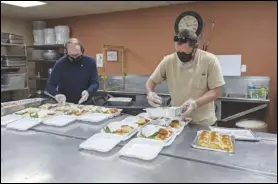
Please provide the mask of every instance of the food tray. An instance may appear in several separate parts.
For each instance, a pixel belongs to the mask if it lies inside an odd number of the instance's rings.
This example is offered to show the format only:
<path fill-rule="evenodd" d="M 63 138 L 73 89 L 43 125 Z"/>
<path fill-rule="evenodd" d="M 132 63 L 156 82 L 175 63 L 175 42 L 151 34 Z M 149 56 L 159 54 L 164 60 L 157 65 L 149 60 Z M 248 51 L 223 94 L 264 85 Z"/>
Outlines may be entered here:
<path fill-rule="evenodd" d="M 113 98 L 109 98 L 108 101 L 109 105 L 116 106 L 129 106 L 131 104 L 132 98 L 116 97 L 111 97 Z"/>
<path fill-rule="evenodd" d="M 129 116 L 127 117 L 121 121 L 125 123 L 130 123 L 137 124 L 139 128 L 142 128 L 148 124 L 151 123 L 151 119 L 146 118 L 142 117 L 134 116 Z M 141 118 L 145 119 L 145 124 L 141 125 L 140 124 L 138 121 L 140 121 Z"/>
<path fill-rule="evenodd" d="M 60 127 L 68 125 L 68 124 L 73 122 L 74 120 L 75 122 L 75 118 L 73 117 L 68 116 L 64 115 L 60 115 L 56 116 L 49 118 L 45 120 L 43 120 L 43 124 L 52 126 L 56 126 Z"/>
<path fill-rule="evenodd" d="M 10 123 L 6 126 L 9 129 L 13 129 L 21 131 L 25 131 L 31 128 L 40 124 L 41 122 L 41 121 L 37 119 L 24 117 L 24 118 L 21 119 L 17 121 Z"/>
<path fill-rule="evenodd" d="M 50 110 L 42 110 L 38 108 L 34 108 L 30 107 L 31 108 L 27 108 L 16 112 L 14 114 L 22 117 L 26 117 L 31 119 L 35 119 L 41 122 L 44 120 L 46 120 L 53 117 L 57 115 L 58 114 L 54 111 Z M 23 112 L 29 109 L 33 109 L 40 110 L 36 113 L 45 113 L 45 117 L 35 117 L 27 116 L 24 114 L 16 114 L 19 113 Z M 54 113 L 52 114 L 48 114 L 49 112 Z"/>
<path fill-rule="evenodd" d="M 42 98 L 35 98 L 33 99 L 29 99 L 14 101 L 1 103 L 1 109 L 2 107 L 7 108 L 21 105 L 24 105 L 35 102 L 40 102 L 46 99 Z"/>
<path fill-rule="evenodd" d="M 228 128 L 224 128 L 216 127 L 209 126 L 210 130 L 219 132 L 220 133 L 233 135 L 235 138 L 235 140 L 242 141 L 260 141 L 260 138 L 255 135 L 251 130 L 247 129 Z"/>
<path fill-rule="evenodd" d="M 110 116 L 109 114 L 95 113 L 88 113 L 83 115 L 82 115 L 78 117 L 77 116 L 77 120 L 90 122 L 94 122 L 95 123 L 100 122 L 109 118 Z"/>
<path fill-rule="evenodd" d="M 161 118 L 151 121 L 151 124 L 158 125 L 165 127 L 170 127 L 174 130 L 176 135 L 178 135 L 183 131 L 184 127 L 188 125 L 192 119 L 190 118 L 186 118 L 186 121 L 182 121 L 178 119 L 180 118 Z M 177 120 L 181 126 L 180 128 L 175 128 L 170 126 L 170 125 L 173 120 Z"/>
<path fill-rule="evenodd" d="M 122 136 L 114 134 L 99 133 L 94 135 L 85 141 L 81 143 L 79 147 L 80 149 L 91 150 L 102 152 L 107 152 L 114 148 L 123 138 Z"/>
<path fill-rule="evenodd" d="M 174 140 L 172 139 L 175 139 L 177 135 L 176 134 L 174 130 L 172 128 L 172 135 L 166 139 L 164 140 L 155 140 L 157 139 L 142 136 L 142 134 L 143 128 L 137 133 L 137 137 L 140 138 L 145 139 L 149 139 L 157 141 L 162 142 L 166 145 L 164 146 L 169 146 Z M 156 129 L 157 127 L 158 131 L 160 128 L 166 129 L 167 128 L 162 126 L 156 125 L 154 125 Z M 148 128 L 146 125 L 144 128 Z"/>
<path fill-rule="evenodd" d="M 119 152 L 119 154 L 123 156 L 136 158 L 149 161 L 150 160 L 152 160 L 157 157 L 159 153 L 162 149 L 164 145 L 164 143 L 160 141 L 157 141 L 149 139 L 148 139 L 137 138 L 133 139 L 122 148 Z"/>
<path fill-rule="evenodd" d="M 122 135 L 123 137 L 122 141 L 125 141 L 132 137 L 138 130 L 138 125 L 136 124 L 131 124 L 125 123 L 118 121 L 120 122 L 113 122 L 108 125 L 115 124 L 119 126 L 126 125 L 132 126 L 134 129 L 129 133 L 125 135 Z M 105 130 L 105 128 L 109 125 L 105 126 L 102 130 L 101 128 L 101 133 L 106 133 Z M 107 133 L 110 134 L 115 134 L 113 133 Z"/>
<path fill-rule="evenodd" d="M 182 113 L 183 109 L 182 107 L 159 107 L 155 108 L 149 108 L 143 109 L 147 111 L 148 116 L 153 117 L 180 117 Z"/>
<path fill-rule="evenodd" d="M 8 115 L 1 117 L 1 126 L 6 126 L 8 124 L 21 119 L 24 118 L 22 116 L 14 115 L 15 114 L 11 114 L 9 115 Z"/>
<path fill-rule="evenodd" d="M 220 133 L 221 137 L 222 135 L 226 135 L 231 136 L 233 145 L 233 151 L 231 152 L 229 152 L 222 150 L 209 148 L 198 146 L 198 137 L 202 131 L 198 131 L 197 134 L 197 135 L 194 140 L 192 144 L 191 145 L 193 148 L 205 150 L 212 151 L 221 152 L 233 154 L 235 153 L 235 139 L 232 135 L 226 134 L 224 134 Z"/>

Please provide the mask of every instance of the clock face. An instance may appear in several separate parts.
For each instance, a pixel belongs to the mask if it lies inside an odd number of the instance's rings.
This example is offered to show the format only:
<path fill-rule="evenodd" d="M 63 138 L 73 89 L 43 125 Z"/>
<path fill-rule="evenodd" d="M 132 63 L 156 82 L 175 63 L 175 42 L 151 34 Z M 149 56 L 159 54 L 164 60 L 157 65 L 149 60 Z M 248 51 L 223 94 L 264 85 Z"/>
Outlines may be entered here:
<path fill-rule="evenodd" d="M 197 20 L 194 16 L 190 15 L 186 15 L 188 16 L 184 16 L 180 21 L 178 25 L 179 29 L 179 30 L 186 29 L 191 29 L 195 32 L 197 31 L 199 24 L 198 26 L 198 22 Z"/>
<path fill-rule="evenodd" d="M 183 29 L 191 29 L 195 32 L 198 37 L 202 31 L 203 27 L 203 21 L 201 17 L 197 12 L 191 11 L 186 11 L 182 13 L 181 13 L 177 18 L 175 22 L 174 29 L 176 34 L 177 34 Z"/>

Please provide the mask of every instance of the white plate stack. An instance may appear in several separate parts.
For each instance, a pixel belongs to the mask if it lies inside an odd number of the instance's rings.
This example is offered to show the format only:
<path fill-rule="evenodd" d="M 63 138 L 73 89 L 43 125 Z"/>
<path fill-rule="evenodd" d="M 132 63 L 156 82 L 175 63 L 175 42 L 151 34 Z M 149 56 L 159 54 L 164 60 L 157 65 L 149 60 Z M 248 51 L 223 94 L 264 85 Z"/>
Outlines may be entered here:
<path fill-rule="evenodd" d="M 56 40 L 56 44 L 65 44 L 68 40 L 70 37 L 70 30 L 68 26 L 61 25 L 59 26 L 54 27 L 55 31 Z"/>
<path fill-rule="evenodd" d="M 44 35 L 45 39 L 44 40 L 44 44 L 48 45 L 52 45 L 56 43 L 55 33 L 54 29 L 50 28 L 46 28 L 45 30 L 44 28 Z"/>
<path fill-rule="evenodd" d="M 34 45 L 43 45 L 45 42 L 44 30 L 46 27 L 46 23 L 43 21 L 33 21 L 33 31 L 34 41 Z"/>

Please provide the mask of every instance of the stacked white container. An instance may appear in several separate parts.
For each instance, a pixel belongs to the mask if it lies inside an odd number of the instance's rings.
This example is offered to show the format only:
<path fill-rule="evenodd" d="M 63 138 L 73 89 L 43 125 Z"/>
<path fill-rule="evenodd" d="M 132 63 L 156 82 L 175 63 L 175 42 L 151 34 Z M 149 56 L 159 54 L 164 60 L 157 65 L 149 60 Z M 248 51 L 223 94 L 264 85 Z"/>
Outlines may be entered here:
<path fill-rule="evenodd" d="M 43 21 L 33 21 L 33 31 L 34 41 L 34 45 L 43 45 L 44 43 L 44 30 L 46 27 L 46 23 Z"/>
<path fill-rule="evenodd" d="M 44 44 L 48 45 L 52 45 L 56 43 L 55 33 L 54 29 L 50 28 L 46 28 L 45 30 L 44 28 Z"/>
<path fill-rule="evenodd" d="M 56 36 L 56 44 L 65 44 L 69 38 L 70 32 L 69 28 L 70 27 L 61 25 L 59 26 L 54 27 Z"/>

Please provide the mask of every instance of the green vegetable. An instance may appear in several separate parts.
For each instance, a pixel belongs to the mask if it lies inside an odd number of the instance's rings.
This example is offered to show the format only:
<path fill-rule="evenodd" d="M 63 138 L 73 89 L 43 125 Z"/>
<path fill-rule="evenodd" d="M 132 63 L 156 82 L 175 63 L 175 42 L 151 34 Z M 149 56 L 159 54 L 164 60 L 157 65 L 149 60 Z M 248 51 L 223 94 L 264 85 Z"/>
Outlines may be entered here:
<path fill-rule="evenodd" d="M 24 112 L 15 112 L 16 115 L 23 115 L 27 113 L 27 111 L 22 111 Z"/>
<path fill-rule="evenodd" d="M 39 118 L 38 113 L 34 113 L 30 114 L 30 117 L 35 118 Z"/>
<path fill-rule="evenodd" d="M 107 126 L 104 131 L 107 133 L 112 133 L 108 126 Z"/>
<path fill-rule="evenodd" d="M 160 133 L 158 132 L 157 132 L 152 135 L 148 137 L 144 135 L 141 133 L 139 136 L 143 138 L 146 138 L 155 139 L 155 137 Z"/>

